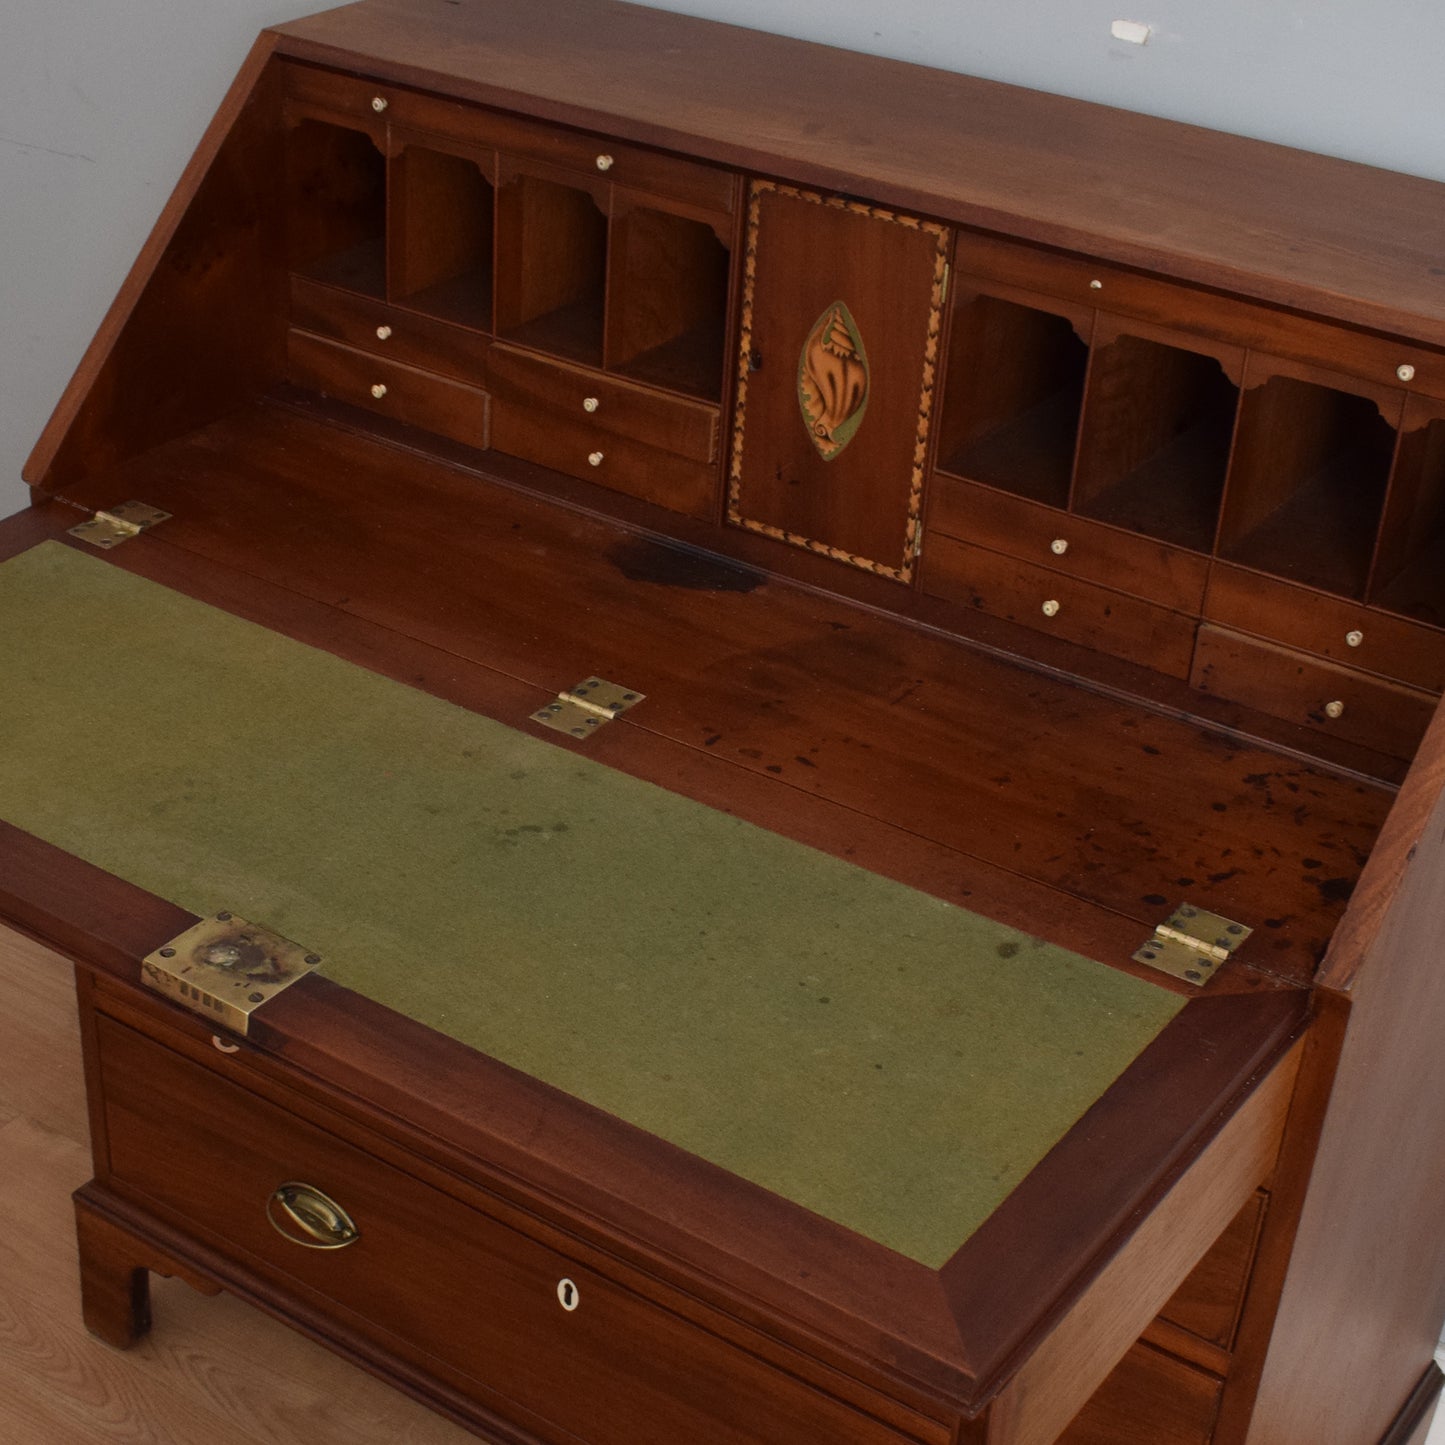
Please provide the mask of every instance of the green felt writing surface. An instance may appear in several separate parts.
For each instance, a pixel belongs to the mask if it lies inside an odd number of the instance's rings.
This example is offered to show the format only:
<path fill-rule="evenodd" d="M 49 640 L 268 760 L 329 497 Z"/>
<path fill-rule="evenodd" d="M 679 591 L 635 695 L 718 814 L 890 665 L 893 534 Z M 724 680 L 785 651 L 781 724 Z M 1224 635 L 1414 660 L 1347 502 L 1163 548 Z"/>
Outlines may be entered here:
<path fill-rule="evenodd" d="M 324 954 L 327 976 L 923 1263 L 940 1266 L 1179 1010 L 1177 996 L 594 762 L 579 750 L 471 713 L 49 542 L 0 565 L 0 817 L 198 915 L 227 908 Z"/>

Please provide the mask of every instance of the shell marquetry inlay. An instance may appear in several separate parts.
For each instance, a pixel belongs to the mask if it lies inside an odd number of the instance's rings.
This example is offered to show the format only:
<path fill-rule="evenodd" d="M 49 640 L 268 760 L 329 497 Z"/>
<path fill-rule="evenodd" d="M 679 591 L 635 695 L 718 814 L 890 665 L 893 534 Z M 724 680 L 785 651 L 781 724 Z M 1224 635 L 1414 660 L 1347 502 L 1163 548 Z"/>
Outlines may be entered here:
<path fill-rule="evenodd" d="M 845 303 L 837 300 L 826 308 L 806 338 L 799 361 L 798 399 L 813 444 L 824 461 L 836 457 L 855 435 L 866 411 L 870 378 L 867 356 L 854 319 Z"/>

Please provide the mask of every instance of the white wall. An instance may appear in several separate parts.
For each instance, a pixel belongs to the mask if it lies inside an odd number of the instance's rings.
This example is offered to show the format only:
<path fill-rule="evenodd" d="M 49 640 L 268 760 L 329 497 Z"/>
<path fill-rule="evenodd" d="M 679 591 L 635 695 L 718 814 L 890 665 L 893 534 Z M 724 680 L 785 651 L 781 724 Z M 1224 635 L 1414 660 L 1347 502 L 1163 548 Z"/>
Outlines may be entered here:
<path fill-rule="evenodd" d="M 1437 0 L 669 0 L 669 8 L 1001 79 L 1266 138 L 1445 180 L 1444 6 Z M 260 27 L 319 7 L 318 0 L 0 0 L 0 516 L 25 503 L 19 468 L 251 40 Z M 1154 32 L 1143 49 L 1111 40 L 1109 23 L 1118 17 L 1147 22 Z"/>

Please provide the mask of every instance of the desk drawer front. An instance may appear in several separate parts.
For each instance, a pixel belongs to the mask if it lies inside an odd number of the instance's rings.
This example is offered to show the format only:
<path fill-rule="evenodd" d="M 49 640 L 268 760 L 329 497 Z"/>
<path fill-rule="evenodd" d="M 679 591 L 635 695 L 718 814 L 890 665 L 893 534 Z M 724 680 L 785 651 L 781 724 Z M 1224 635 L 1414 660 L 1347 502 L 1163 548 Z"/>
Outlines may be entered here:
<path fill-rule="evenodd" d="M 295 275 L 291 276 L 291 324 L 299 330 L 399 364 L 453 377 L 476 387 L 481 386 L 490 342 L 478 333 L 406 309 L 344 291 Z"/>
<path fill-rule="evenodd" d="M 1196 613 L 1202 605 L 1209 560 L 1205 556 L 980 485 L 940 475 L 935 480 L 929 518 L 930 531 L 982 546 L 1083 580 L 1098 583 L 1181 612 Z"/>
<path fill-rule="evenodd" d="M 562 364 L 500 344 L 489 352 L 488 384 L 498 403 L 521 409 L 536 408 L 553 413 L 563 421 L 582 425 L 599 443 L 610 438 L 624 438 L 703 464 L 717 461 L 719 409 L 635 386 L 583 369 Z"/>
<path fill-rule="evenodd" d="M 499 451 L 687 515 L 709 517 L 715 509 L 718 487 L 718 470 L 715 466 L 686 461 L 668 452 L 620 437 L 606 435 L 587 422 L 575 420 L 570 414 L 498 400 L 492 444 Z"/>
<path fill-rule="evenodd" d="M 1264 575 L 1220 563 L 1211 572 L 1204 613 L 1206 619 L 1317 654 L 1332 661 L 1388 677 L 1433 692 L 1445 691 L 1445 631 Z"/>
<path fill-rule="evenodd" d="M 485 392 L 450 379 L 353 350 L 293 329 L 288 336 L 288 374 L 292 382 L 396 421 L 416 426 L 479 449 L 490 446 L 490 397 Z"/>
<path fill-rule="evenodd" d="M 1431 694 L 1321 662 L 1311 657 L 1206 624 L 1201 627 L 1192 681 L 1200 689 L 1406 760 L 1413 756 L 1439 701 Z"/>
<path fill-rule="evenodd" d="M 662 395 L 497 345 L 489 355 L 488 381 L 494 397 L 493 446 L 498 450 L 688 515 L 708 517 L 717 509 L 721 472 L 716 461 L 718 414 L 715 408 Z"/>
<path fill-rule="evenodd" d="M 478 1398 L 549 1441 L 584 1438 L 599 1445 L 668 1445 L 705 1438 L 712 1445 L 816 1445 L 893 1445 L 903 1437 L 609 1279 L 301 1119 L 102 1014 L 96 1023 L 114 1184 L 151 1200 L 180 1227 L 256 1270 L 281 1289 L 302 1287 L 381 1346 L 424 1367 L 476 1382 Z M 314 1187 L 348 1211 L 360 1235 L 337 1250 L 310 1249 L 283 1238 L 267 1219 L 266 1202 L 278 1185 L 296 1179 Z"/>
<path fill-rule="evenodd" d="M 1174 677 L 1188 677 L 1195 628 L 1192 619 L 1144 601 L 937 534 L 926 543 L 923 558 L 923 591 L 1062 637 L 1091 648 L 1141 663 Z"/>

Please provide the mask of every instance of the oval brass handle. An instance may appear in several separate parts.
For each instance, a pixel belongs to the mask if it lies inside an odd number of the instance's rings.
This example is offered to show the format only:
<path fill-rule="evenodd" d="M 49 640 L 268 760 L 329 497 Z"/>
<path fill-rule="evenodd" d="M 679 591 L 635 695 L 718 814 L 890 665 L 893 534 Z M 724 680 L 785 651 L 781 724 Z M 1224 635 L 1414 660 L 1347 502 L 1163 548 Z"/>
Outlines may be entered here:
<path fill-rule="evenodd" d="M 338 1249 L 355 1242 L 359 1237 L 359 1230 L 346 1211 L 318 1189 L 305 1183 L 290 1181 L 278 1186 L 267 1202 L 267 1217 L 279 1233 L 290 1242 L 310 1248 Z"/>

